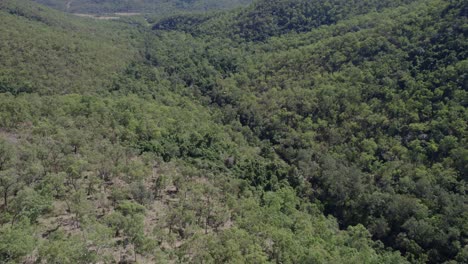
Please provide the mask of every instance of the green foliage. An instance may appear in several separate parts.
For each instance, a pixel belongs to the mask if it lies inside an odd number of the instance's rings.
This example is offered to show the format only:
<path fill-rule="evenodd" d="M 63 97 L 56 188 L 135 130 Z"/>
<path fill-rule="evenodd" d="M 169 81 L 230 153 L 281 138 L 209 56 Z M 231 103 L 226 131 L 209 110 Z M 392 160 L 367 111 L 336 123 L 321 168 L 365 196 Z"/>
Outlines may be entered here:
<path fill-rule="evenodd" d="M 259 244 L 255 243 L 255 238 L 249 234 L 244 230 L 236 228 L 233 228 L 222 232 L 216 236 L 207 236 L 201 241 L 196 240 L 192 242 L 198 246 L 196 250 L 197 254 L 190 260 L 194 263 L 218 263 L 222 262 L 227 263 L 267 263 L 267 256 L 262 250 Z"/>
<path fill-rule="evenodd" d="M 96 25 L 90 21 L 79 20 L 71 16 L 20 1 L 6 0 L 0 6 L 0 18 L 4 25 L 0 30 L 0 35 L 4 41 L 0 42 L 0 93 L 9 92 L 13 94 L 37 92 L 45 94 L 49 93 L 69 93 L 87 90 L 91 91 L 108 87 L 114 75 L 124 69 L 126 65 L 136 56 L 135 43 L 132 39 L 128 26 L 116 25 Z"/>
<path fill-rule="evenodd" d="M 300 201 L 292 188 L 284 188 L 274 192 L 265 193 L 263 201 L 256 201 L 249 198 L 244 198 L 238 201 L 234 217 L 239 226 L 209 237 L 204 238 L 194 244 L 202 247 L 195 250 L 197 254 L 194 260 L 199 262 L 203 259 L 211 263 L 225 262 L 236 263 L 243 263 L 247 262 L 262 263 L 272 262 L 276 263 L 333 262 L 359 263 L 363 262 L 374 263 L 386 263 L 405 262 L 399 255 L 390 253 L 378 254 L 374 248 L 379 248 L 370 241 L 370 233 L 362 226 L 353 227 L 347 232 L 339 231 L 335 221 L 325 218 L 313 205 Z"/>
<path fill-rule="evenodd" d="M 129 202 L 130 201 L 126 201 L 118 205 L 116 209 L 120 212 L 125 216 L 130 216 L 138 214 L 144 214 L 145 210 L 146 209 L 142 206 L 135 203 Z"/>
<path fill-rule="evenodd" d="M 52 205 L 50 197 L 46 197 L 41 195 L 34 190 L 29 188 L 24 188 L 16 194 L 15 199 L 11 203 L 11 211 L 14 215 L 14 219 L 20 219 L 24 217 L 28 219 L 32 222 L 36 221 L 38 217 L 47 212 L 50 211 Z"/>
<path fill-rule="evenodd" d="M 7 26 L 1 28 L 0 59 L 0 189 L 2 196 L 0 238 L 0 262 L 20 262 L 28 255 L 46 263 L 139 262 L 252 263 L 433 263 L 466 262 L 468 213 L 466 192 L 467 146 L 466 72 L 467 68 L 466 3 L 460 0 L 452 1 L 327 1 L 258 1 L 246 8 L 223 12 L 159 17 L 153 28 L 140 18 L 105 21 L 78 18 L 22 1 L 1 1 L 0 18 Z M 123 2 L 104 3 L 103 8 L 126 8 Z M 183 8 L 209 2 L 177 2 Z M 91 8 L 90 2 L 84 1 L 80 8 Z"/>
<path fill-rule="evenodd" d="M 185 83 L 196 87 L 225 113 L 224 123 L 234 126 L 238 122 L 249 127 L 255 136 L 269 143 L 278 155 L 292 167 L 286 174 L 279 174 L 281 167 L 273 169 L 275 177 L 270 176 L 268 171 L 257 165 L 240 165 L 241 174 L 256 185 L 271 188 L 270 181 L 286 179 L 306 196 L 323 203 L 325 212 L 337 216 L 342 227 L 361 223 L 371 230 L 374 238 L 380 239 L 387 245 L 400 250 L 414 261 L 438 263 L 454 257 L 463 247 L 451 246 L 453 239 L 463 246 L 465 236 L 460 233 L 452 236 L 451 229 L 464 230 L 464 226 L 456 224 L 467 220 L 461 215 L 452 223 L 449 211 L 443 209 L 448 203 L 434 202 L 430 197 L 443 196 L 462 211 L 467 209 L 455 200 L 464 201 L 466 171 L 462 149 L 466 149 L 466 130 L 462 120 L 466 119 L 466 105 L 457 98 L 464 98 L 466 51 L 465 30 L 459 26 L 467 19 L 461 2 L 448 3 L 437 1 L 414 3 L 407 2 L 375 3 L 376 14 L 369 9 L 372 5 L 360 6 L 353 2 L 337 5 L 336 13 L 328 14 L 319 8 L 323 21 L 311 15 L 303 16 L 312 22 L 294 24 L 300 16 L 293 12 L 307 12 L 307 8 L 293 8 L 299 4 L 320 5 L 327 10 L 328 3 L 309 1 L 261 1 L 249 8 L 235 13 L 212 15 L 190 25 L 182 17 L 173 23 L 169 29 L 188 32 L 197 37 L 184 39 L 187 47 L 206 44 L 205 51 L 216 45 L 222 50 L 218 36 L 233 47 L 243 49 L 245 59 L 227 74 L 221 71 L 209 78 L 214 81 L 198 83 L 190 79 Z M 209 56 L 193 51 L 189 60 L 203 62 L 216 68 Z M 241 38 L 267 41 L 263 44 L 254 43 L 244 44 Z M 175 76 L 184 81 L 184 74 L 191 70 L 184 68 Z M 171 17 L 156 24 L 155 29 L 171 21 Z M 284 34 L 292 32 L 311 31 L 303 34 Z M 436 238 L 433 232 L 445 235 Z M 463 147 L 455 148 L 455 141 Z"/>
<path fill-rule="evenodd" d="M 23 257 L 33 252 L 37 242 L 34 236 L 34 230 L 27 220 L 21 220 L 19 223 L 11 225 L 7 224 L 0 227 L 0 262 L 5 263 L 21 263 Z"/>
<path fill-rule="evenodd" d="M 319 1 L 297 0 L 261 0 L 255 2 L 248 7 L 235 12 L 223 14 L 217 14 L 205 17 L 189 15 L 180 15 L 166 18 L 160 21 L 155 25 L 154 29 L 173 30 L 181 30 L 202 35 L 216 33 L 235 38 L 239 37 L 251 41 L 263 41 L 273 36 L 279 36 L 287 33 L 296 32 L 306 32 L 324 25 L 332 25 L 339 21 L 348 19 L 354 16 L 360 15 L 372 12 L 380 12 L 385 9 L 402 5 L 408 4 L 415 1 L 411 0 L 395 1 L 347 1 L 341 0 Z"/>
<path fill-rule="evenodd" d="M 128 1 L 120 0 L 105 0 L 99 1 L 85 0 L 81 0 L 77 2 L 64 0 L 38 0 L 39 3 L 64 11 L 75 13 L 103 13 L 126 12 L 141 12 L 162 15 L 173 12 L 188 11 L 204 11 L 212 9 L 227 9 L 248 4 L 252 0 L 176 0 L 172 1 L 154 0 L 132 0 Z"/>
<path fill-rule="evenodd" d="M 86 242 L 80 237 L 76 235 L 68 236 L 62 232 L 53 232 L 50 237 L 39 249 L 39 255 L 41 259 L 48 263 L 91 263 L 96 259 L 96 255 L 92 251 L 88 250 L 86 246 Z"/>

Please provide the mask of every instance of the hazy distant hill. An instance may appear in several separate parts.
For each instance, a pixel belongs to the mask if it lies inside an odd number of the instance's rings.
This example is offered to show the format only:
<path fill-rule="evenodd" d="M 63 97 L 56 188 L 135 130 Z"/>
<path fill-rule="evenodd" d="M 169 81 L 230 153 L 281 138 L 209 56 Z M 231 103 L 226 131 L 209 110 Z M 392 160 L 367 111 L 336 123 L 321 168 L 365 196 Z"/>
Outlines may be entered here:
<path fill-rule="evenodd" d="M 228 9 L 249 4 L 253 0 L 97 0 L 34 0 L 37 2 L 63 11 L 75 13 L 104 13 L 127 12 L 133 12 L 152 13 L 165 14 L 169 12 L 180 11 L 202 11 L 220 9 Z"/>

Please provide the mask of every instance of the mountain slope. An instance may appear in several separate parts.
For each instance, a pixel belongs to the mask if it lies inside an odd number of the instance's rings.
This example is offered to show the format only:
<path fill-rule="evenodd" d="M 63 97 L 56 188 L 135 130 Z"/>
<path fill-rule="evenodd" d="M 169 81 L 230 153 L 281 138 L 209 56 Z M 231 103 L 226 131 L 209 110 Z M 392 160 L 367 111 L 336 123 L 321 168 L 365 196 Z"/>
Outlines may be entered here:
<path fill-rule="evenodd" d="M 235 122 L 227 125 L 224 109 L 212 107 L 199 89 L 204 84 L 214 85 L 211 78 L 238 68 L 231 60 L 238 55 L 234 52 L 225 60 L 222 43 L 208 51 L 204 48 L 210 41 L 199 42 L 187 34 L 176 32 L 156 34 L 132 20 L 102 21 L 72 17 L 26 1 L 2 1 L 0 16 L 10 27 L 0 29 L 0 37 L 8 41 L 1 44 L 0 139 L 0 262 L 5 263 L 113 263 L 117 262 L 164 263 L 217 263 L 226 262 L 249 263 L 305 263 L 309 262 L 358 263 L 405 263 L 399 252 L 394 252 L 371 240 L 369 232 L 361 224 L 340 229 L 336 219 L 324 215 L 320 204 L 299 195 L 289 182 L 294 178 L 294 169 L 271 150 L 268 142 L 262 141 L 247 127 Z M 204 61 L 191 60 L 192 54 L 203 54 Z"/>
<path fill-rule="evenodd" d="M 190 61 L 198 62 L 198 67 L 218 69 L 218 73 L 198 80 L 191 67 L 182 68 L 180 78 L 195 86 L 225 113 L 224 123 L 238 122 L 247 127 L 261 140 L 268 143 L 265 148 L 278 155 L 293 168 L 291 174 L 282 175 L 306 197 L 324 205 L 325 213 L 337 216 L 342 227 L 359 223 L 365 225 L 377 239 L 402 252 L 413 262 L 441 263 L 448 261 L 466 262 L 467 239 L 466 188 L 467 140 L 466 75 L 468 43 L 466 39 L 467 4 L 463 1 L 418 1 L 413 3 L 349 18 L 298 34 L 298 28 L 265 23 L 273 28 L 272 34 L 262 35 L 270 29 L 256 26 L 271 15 L 254 16 L 247 35 L 223 34 L 219 32 L 235 32 L 245 21 L 237 19 L 242 12 L 223 14 L 189 25 L 174 23 L 172 27 L 159 27 L 168 19 L 158 23 L 154 28 L 159 32 L 170 29 L 189 33 L 195 37 L 187 41 L 186 47 L 201 45 L 205 52 L 192 52 Z M 289 7 L 302 1 L 278 1 L 281 5 Z M 277 178 L 262 178 L 267 187 Z M 256 4 L 268 6 L 271 2 L 263 1 Z M 258 184 L 259 178 L 251 177 L 253 183 Z M 246 43 L 245 39 L 255 42 Z"/>
<path fill-rule="evenodd" d="M 132 12 L 158 14 L 164 14 L 183 11 L 202 11 L 222 9 L 228 9 L 246 5 L 252 2 L 249 0 L 175 0 L 171 1 L 163 0 L 132 0 L 128 1 L 120 0 L 105 0 L 101 1 L 83 0 L 34 0 L 37 2 L 57 9 L 63 11 L 74 13 L 91 13 L 96 14 L 103 13 Z"/>
<path fill-rule="evenodd" d="M 59 92 L 67 93 L 80 91 L 102 89 L 110 85 L 113 75 L 123 70 L 137 55 L 136 43 L 132 38 L 129 25 L 102 23 L 98 25 L 89 20 L 83 20 L 23 1 L 7 1 L 0 3 L 0 17 L 4 26 L 0 30 L 0 34 L 3 40 L 0 44 L 0 91 L 16 93 L 23 92 L 55 93 Z"/>
<path fill-rule="evenodd" d="M 380 12 L 388 8 L 392 8 L 408 4 L 415 0 L 391 1 L 377 1 L 369 0 L 347 1 L 342 0 L 320 1 L 297 0 L 291 1 L 275 0 L 273 1 L 256 1 L 247 8 L 241 9 L 236 12 L 223 13 L 212 16 L 210 20 L 192 21 L 188 23 L 183 19 L 184 15 L 178 15 L 174 17 L 165 18 L 155 24 L 154 29 L 180 30 L 184 27 L 184 31 L 202 35 L 211 34 L 222 35 L 231 37 L 238 37 L 250 41 L 262 41 L 270 37 L 292 32 L 306 32 L 318 27 L 325 25 L 330 25 L 349 18 L 371 12 Z"/>
<path fill-rule="evenodd" d="M 59 263 L 127 262 L 208 263 L 468 263 L 467 138 L 467 30 L 468 4 L 463 0 L 379 1 L 304 1 L 300 0 L 258 1 L 246 8 L 214 13 L 182 15 L 161 19 L 151 28 L 136 18 L 105 21 L 74 17 L 27 1 L 0 1 L 0 18 L 8 27 L 0 27 L 0 67 L 0 263 L 34 262 Z"/>

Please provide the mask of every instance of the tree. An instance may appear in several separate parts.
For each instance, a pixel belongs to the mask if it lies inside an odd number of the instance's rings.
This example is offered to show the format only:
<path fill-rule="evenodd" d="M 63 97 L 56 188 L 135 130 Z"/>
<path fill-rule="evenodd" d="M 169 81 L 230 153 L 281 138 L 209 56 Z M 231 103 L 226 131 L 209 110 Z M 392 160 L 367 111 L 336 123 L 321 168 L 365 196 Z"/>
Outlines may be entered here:
<path fill-rule="evenodd" d="M 0 187 L 2 191 L 3 202 L 5 210 L 8 206 L 8 198 L 9 194 L 12 190 L 15 184 L 17 184 L 18 178 L 14 167 L 15 157 L 15 153 L 13 147 L 6 139 L 0 138 Z"/>
<path fill-rule="evenodd" d="M 5 263 L 13 263 L 20 262 L 21 258 L 32 252 L 36 245 L 36 239 L 34 236 L 34 229 L 29 223 L 27 219 L 23 219 L 17 223 L 13 225 L 9 224 L 1 226 L 0 229 L 0 262 Z"/>
<path fill-rule="evenodd" d="M 87 263 L 91 263 L 96 260 L 96 256 L 95 252 L 91 251 L 87 248 L 86 243 L 80 236 L 76 235 L 68 235 L 60 230 L 56 231 L 49 235 L 48 239 L 39 248 L 39 253 L 40 259 L 49 263 L 58 264 Z"/>
<path fill-rule="evenodd" d="M 155 247 L 155 242 L 150 240 L 145 236 L 144 227 L 144 221 L 145 207 L 136 203 L 128 201 L 124 201 L 116 207 L 117 211 L 111 214 L 106 217 L 106 222 L 115 230 L 115 234 L 119 235 L 122 230 L 122 234 L 126 239 L 133 247 L 135 263 L 137 260 L 137 253 L 144 253 L 150 251 Z"/>
<path fill-rule="evenodd" d="M 13 190 L 13 189 L 18 183 L 18 178 L 15 170 L 13 169 L 10 169 L 6 170 L 0 171 L 0 187 L 2 191 L 4 209 L 5 209 L 9 206 L 8 201 L 9 195 Z"/>
<path fill-rule="evenodd" d="M 13 213 L 13 223 L 22 218 L 26 217 L 30 222 L 35 223 L 38 217 L 52 209 L 52 202 L 50 198 L 39 194 L 34 189 L 28 188 L 24 188 L 17 194 L 12 203 L 10 211 Z"/>

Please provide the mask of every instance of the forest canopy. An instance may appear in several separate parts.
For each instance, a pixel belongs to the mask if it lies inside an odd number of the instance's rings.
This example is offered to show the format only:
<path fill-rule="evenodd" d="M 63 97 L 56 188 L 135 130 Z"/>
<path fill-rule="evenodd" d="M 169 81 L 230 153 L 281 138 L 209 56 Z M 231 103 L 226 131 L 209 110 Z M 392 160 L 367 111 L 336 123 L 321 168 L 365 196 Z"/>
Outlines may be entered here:
<path fill-rule="evenodd" d="M 90 13 L 94 14 L 127 12 L 132 13 L 142 13 L 162 15 L 166 13 L 181 12 L 199 12 L 211 10 L 218 10 L 229 9 L 250 4 L 253 0 L 98 0 L 100 1 L 92 0 L 34 0 L 34 1 L 54 8 L 63 11 L 73 13 Z"/>
<path fill-rule="evenodd" d="M 162 1 L 175 13 L 138 15 L 111 20 L 78 17 L 66 12 L 140 12 L 136 9 L 158 1 L 121 1 L 101 1 L 78 1 L 67 9 L 65 1 L 0 1 L 0 84 L 0 263 L 339 263 L 468 263 L 468 206 L 466 182 L 468 178 L 468 88 L 467 31 L 468 4 L 462 0 L 345 1 L 341 0 L 257 0 L 246 7 L 247 1 Z"/>

